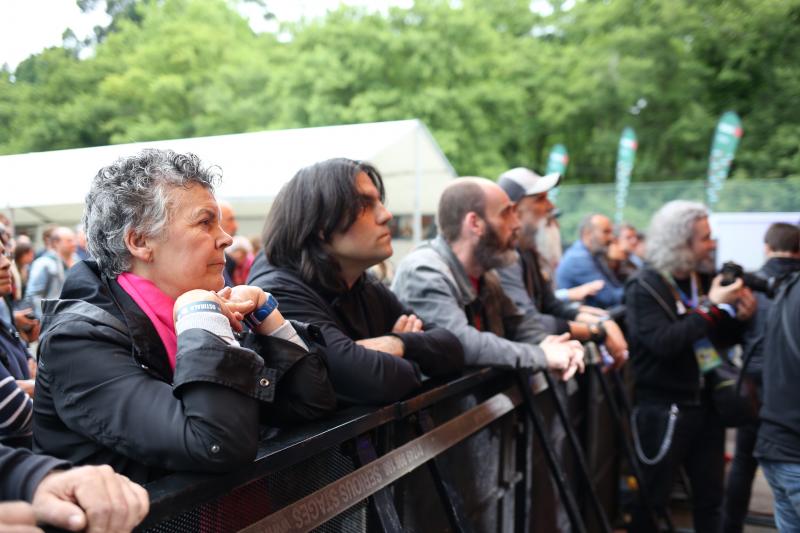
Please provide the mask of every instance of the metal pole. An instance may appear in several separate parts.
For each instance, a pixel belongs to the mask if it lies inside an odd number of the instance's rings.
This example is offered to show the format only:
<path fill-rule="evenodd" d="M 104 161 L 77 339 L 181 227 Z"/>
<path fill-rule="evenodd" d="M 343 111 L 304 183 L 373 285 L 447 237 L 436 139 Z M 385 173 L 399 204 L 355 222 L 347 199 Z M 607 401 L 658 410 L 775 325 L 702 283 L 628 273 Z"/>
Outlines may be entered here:
<path fill-rule="evenodd" d="M 370 501 L 373 511 L 383 533 L 402 533 L 403 527 L 397 512 L 389 486 L 378 491 L 370 497 Z M 355 439 L 355 455 L 359 466 L 363 466 L 377 460 L 377 453 L 372 442 L 371 437 L 367 434 L 363 434 Z"/>
<path fill-rule="evenodd" d="M 473 531 L 466 514 L 463 503 L 450 474 L 439 456 L 430 460 L 427 464 L 445 511 L 452 530 L 458 533 L 469 533 Z M 421 434 L 431 431 L 435 426 L 428 410 L 421 410 L 417 416 L 417 425 Z"/>
<path fill-rule="evenodd" d="M 545 433 L 545 422 L 536 407 L 530 383 L 531 371 L 526 369 L 519 369 L 517 373 L 518 381 L 522 394 L 523 400 L 534 426 L 534 431 L 543 449 L 548 467 L 555 483 L 561 500 L 566 510 L 575 533 L 583 533 L 587 531 L 574 496 L 568 485 L 563 471 L 558 463 L 555 452 Z"/>
<path fill-rule="evenodd" d="M 567 411 L 556 389 L 557 385 L 551 375 L 547 371 L 543 372 L 549 388 L 552 392 L 557 414 L 564 428 L 576 459 L 579 471 L 587 487 L 589 496 L 590 502 L 598 518 L 602 530 L 607 533 L 611 533 L 612 529 L 606 514 L 595 491 L 582 448 L 569 419 Z"/>

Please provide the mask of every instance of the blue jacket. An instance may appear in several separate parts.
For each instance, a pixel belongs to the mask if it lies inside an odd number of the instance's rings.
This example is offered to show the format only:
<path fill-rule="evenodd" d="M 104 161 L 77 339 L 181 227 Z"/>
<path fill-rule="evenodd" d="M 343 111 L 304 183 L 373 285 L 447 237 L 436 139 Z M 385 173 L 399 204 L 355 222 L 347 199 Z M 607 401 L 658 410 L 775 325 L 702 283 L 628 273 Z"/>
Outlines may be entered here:
<path fill-rule="evenodd" d="M 601 263 L 592 254 L 582 241 L 578 240 L 567 249 L 556 271 L 556 283 L 558 289 L 567 289 L 597 280 L 605 280 L 605 285 L 596 295 L 587 297 L 585 303 L 589 305 L 604 308 L 609 308 L 621 304 L 624 296 L 624 286 L 616 277 L 607 265 Z"/>

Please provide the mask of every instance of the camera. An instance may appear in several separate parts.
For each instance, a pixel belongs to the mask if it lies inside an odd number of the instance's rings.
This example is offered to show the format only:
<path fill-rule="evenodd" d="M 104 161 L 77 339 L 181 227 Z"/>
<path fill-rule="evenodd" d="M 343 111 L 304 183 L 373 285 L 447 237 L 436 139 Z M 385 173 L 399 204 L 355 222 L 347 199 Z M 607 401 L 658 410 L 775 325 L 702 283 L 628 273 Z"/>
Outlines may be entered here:
<path fill-rule="evenodd" d="M 763 293 L 770 298 L 774 296 L 785 276 L 765 278 L 753 273 L 745 272 L 742 266 L 732 261 L 728 261 L 722 265 L 720 272 L 722 279 L 721 285 L 725 286 L 734 283 L 736 279 L 741 278 L 744 284 L 752 290 Z"/>

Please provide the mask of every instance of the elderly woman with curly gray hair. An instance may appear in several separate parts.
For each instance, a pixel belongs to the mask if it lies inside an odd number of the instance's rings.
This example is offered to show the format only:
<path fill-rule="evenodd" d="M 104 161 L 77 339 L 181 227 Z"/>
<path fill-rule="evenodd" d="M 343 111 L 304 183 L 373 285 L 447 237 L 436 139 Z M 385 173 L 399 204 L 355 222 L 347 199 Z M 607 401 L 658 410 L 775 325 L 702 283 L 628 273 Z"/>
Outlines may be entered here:
<path fill-rule="evenodd" d="M 315 418 L 333 409 L 335 402 L 324 361 L 314 346 L 314 329 L 284 321 L 273 298 L 257 286 L 223 287 L 224 251 L 232 239 L 220 226 L 220 211 L 212 190 L 219 171 L 203 166 L 195 155 L 148 149 L 137 156 L 123 158 L 99 171 L 87 196 L 84 223 L 93 260 L 78 263 L 68 274 L 60 299 L 45 302 L 34 418 L 34 449 L 79 464 L 107 464 L 136 481 L 148 481 L 171 471 L 225 471 L 253 460 L 258 447 L 259 422 L 272 423 Z"/>

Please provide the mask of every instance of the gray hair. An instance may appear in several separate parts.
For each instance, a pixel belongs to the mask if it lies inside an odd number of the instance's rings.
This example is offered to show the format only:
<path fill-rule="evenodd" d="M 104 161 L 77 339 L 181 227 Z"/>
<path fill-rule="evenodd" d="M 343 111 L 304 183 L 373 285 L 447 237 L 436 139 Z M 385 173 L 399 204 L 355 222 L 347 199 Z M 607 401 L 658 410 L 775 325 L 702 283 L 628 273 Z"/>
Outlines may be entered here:
<path fill-rule="evenodd" d="M 171 202 L 171 191 L 178 187 L 189 188 L 197 184 L 211 191 L 220 174 L 218 167 L 204 167 L 197 156 L 191 153 L 181 154 L 169 150 L 147 149 L 137 155 L 118 159 L 115 163 L 99 170 L 88 193 L 82 222 L 87 236 L 87 247 L 104 274 L 113 278 L 131 269 L 132 256 L 125 243 L 126 236 L 131 232 L 149 238 L 159 238 L 170 220 Z"/>
<path fill-rule="evenodd" d="M 655 268 L 669 272 L 686 271 L 694 270 L 696 266 L 691 246 L 695 223 L 699 220 L 708 217 L 708 209 L 702 203 L 683 200 L 676 200 L 667 203 L 654 214 L 647 234 L 646 249 L 646 258 Z"/>

